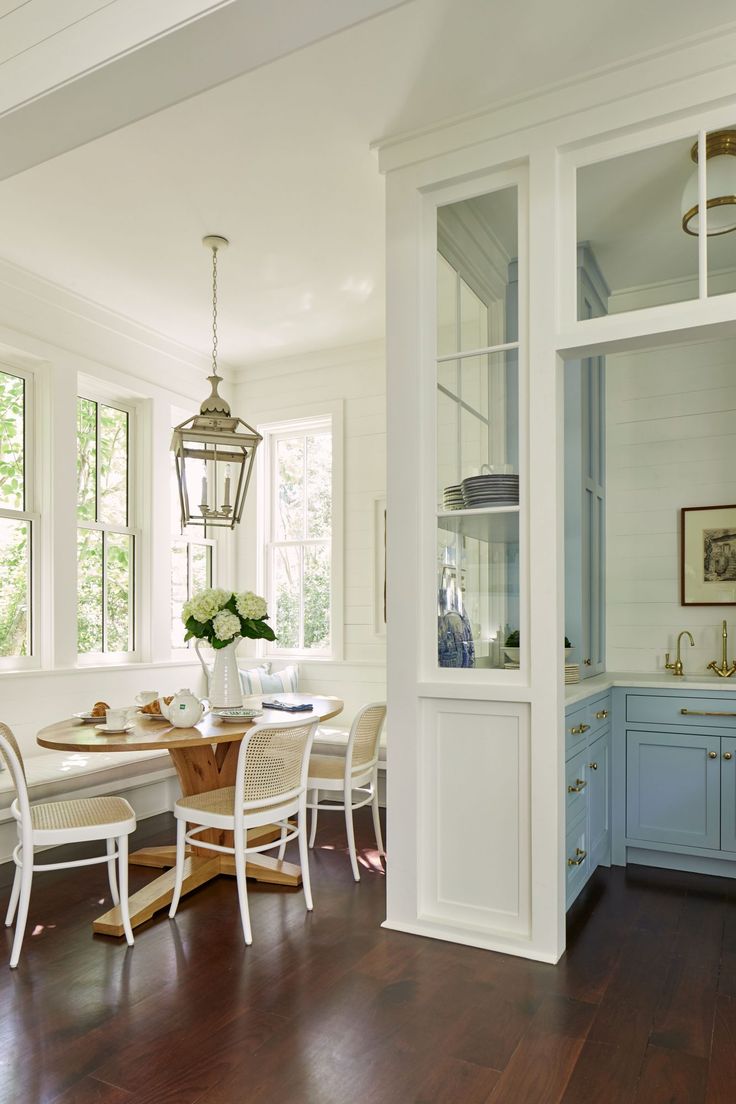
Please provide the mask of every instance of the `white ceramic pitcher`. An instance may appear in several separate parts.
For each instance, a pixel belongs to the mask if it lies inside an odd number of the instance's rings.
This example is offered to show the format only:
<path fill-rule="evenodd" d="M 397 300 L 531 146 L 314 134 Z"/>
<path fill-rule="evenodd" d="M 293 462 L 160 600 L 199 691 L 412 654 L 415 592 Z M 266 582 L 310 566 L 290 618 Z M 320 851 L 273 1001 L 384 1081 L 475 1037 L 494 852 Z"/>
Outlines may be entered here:
<path fill-rule="evenodd" d="M 241 638 L 237 636 L 231 643 L 220 649 L 214 649 L 214 663 L 211 669 L 201 654 L 199 641 L 195 641 L 195 649 L 207 679 L 209 700 L 211 708 L 226 708 L 241 707 L 244 702 L 236 656 L 236 650 Z"/>

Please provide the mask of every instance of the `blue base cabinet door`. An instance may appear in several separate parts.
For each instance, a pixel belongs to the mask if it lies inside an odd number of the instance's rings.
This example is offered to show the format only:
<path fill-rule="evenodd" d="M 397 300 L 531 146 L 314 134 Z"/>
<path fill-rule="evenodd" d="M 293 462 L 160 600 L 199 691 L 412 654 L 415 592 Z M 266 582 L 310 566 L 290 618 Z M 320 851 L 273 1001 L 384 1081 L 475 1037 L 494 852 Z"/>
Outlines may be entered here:
<path fill-rule="evenodd" d="M 736 852 L 736 738 L 721 737 L 721 849 L 725 851 Z"/>
<path fill-rule="evenodd" d="M 591 863 L 591 870 L 601 863 L 610 866 L 611 811 L 610 788 L 610 735 L 608 731 L 593 742 L 588 750 L 587 776 L 589 781 L 589 836 Z"/>
<path fill-rule="evenodd" d="M 658 842 L 678 846 L 717 849 L 721 846 L 720 808 L 721 802 L 721 737 L 680 733 L 676 734 L 627 730 L 627 838 Z"/>

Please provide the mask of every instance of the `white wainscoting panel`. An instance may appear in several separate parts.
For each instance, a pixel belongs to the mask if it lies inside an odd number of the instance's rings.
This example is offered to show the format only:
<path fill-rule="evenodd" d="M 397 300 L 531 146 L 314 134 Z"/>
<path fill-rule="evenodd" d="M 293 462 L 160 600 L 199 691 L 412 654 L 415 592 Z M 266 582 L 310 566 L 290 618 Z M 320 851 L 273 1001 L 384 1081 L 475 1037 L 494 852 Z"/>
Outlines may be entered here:
<path fill-rule="evenodd" d="M 523 937 L 530 932 L 530 815 L 529 714 L 525 703 L 442 700 L 424 701 L 423 745 L 421 752 L 422 797 L 420 806 L 422 919 L 455 925 L 460 924 L 487 932 Z"/>

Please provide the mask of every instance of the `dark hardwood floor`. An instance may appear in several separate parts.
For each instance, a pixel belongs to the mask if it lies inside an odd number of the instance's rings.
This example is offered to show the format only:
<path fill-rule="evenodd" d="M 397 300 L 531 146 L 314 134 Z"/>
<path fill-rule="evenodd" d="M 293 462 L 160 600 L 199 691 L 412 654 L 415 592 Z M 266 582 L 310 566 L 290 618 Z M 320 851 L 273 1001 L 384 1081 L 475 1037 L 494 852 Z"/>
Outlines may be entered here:
<path fill-rule="evenodd" d="M 107 906 L 104 867 L 37 875 L 26 941 L 18 970 L 0 964 L 0 1103 L 7 1104 L 482 1104 L 734 1104 L 736 1100 L 736 882 L 641 868 L 600 870 L 569 917 L 569 950 L 557 968 L 383 930 L 384 878 L 373 852 L 368 851 L 361 884 L 352 883 L 340 818 L 323 816 L 312 865 L 316 911 L 307 917 L 300 892 L 251 886 L 254 946 L 244 949 L 233 882 L 223 877 L 185 900 L 174 923 L 164 914 L 137 931 L 135 948 L 91 934 L 90 921 Z M 141 823 L 138 843 L 171 840 L 174 820 L 160 817 Z M 358 813 L 358 838 L 371 846 L 370 819 Z M 1 867 L 0 909 L 6 908 L 10 869 Z M 133 889 L 154 873 L 133 868 Z"/>

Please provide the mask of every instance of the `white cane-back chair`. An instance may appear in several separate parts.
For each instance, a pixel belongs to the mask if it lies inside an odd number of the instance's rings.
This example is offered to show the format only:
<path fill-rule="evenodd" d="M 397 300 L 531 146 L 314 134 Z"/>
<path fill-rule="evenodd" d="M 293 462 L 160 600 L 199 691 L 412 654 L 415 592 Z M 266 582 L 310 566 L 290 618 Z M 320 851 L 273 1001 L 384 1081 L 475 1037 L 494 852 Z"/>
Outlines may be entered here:
<path fill-rule="evenodd" d="M 111 896 L 114 905 L 119 905 L 127 944 L 132 946 L 134 941 L 129 915 L 128 898 L 128 836 L 136 827 L 135 813 L 127 801 L 119 797 L 105 796 L 66 800 L 30 805 L 22 756 L 13 732 L 4 724 L 0 722 L 0 753 L 12 776 L 17 794 L 11 806 L 11 813 L 17 824 L 18 842 L 12 855 L 16 868 L 5 923 L 10 928 L 15 917 L 15 932 L 10 961 L 11 969 L 18 965 L 27 920 L 33 873 L 39 871 L 65 869 L 103 863 L 107 864 Z M 106 853 L 95 857 L 52 863 L 34 863 L 34 849 L 71 843 L 106 840 Z M 119 892 L 116 877 L 116 864 L 118 868 Z"/>
<path fill-rule="evenodd" d="M 376 841 L 379 853 L 385 855 L 379 816 L 377 777 L 380 736 L 386 714 L 386 703 L 378 702 L 365 705 L 352 722 L 345 755 L 313 754 L 310 759 L 308 785 L 311 797 L 307 807 L 313 811 L 309 847 L 314 845 L 319 810 L 344 810 L 349 851 L 354 879 L 359 882 L 360 877 L 356 853 L 353 822 L 353 811 L 371 803 Z M 332 802 L 319 804 L 319 791 L 342 792 L 343 803 Z M 356 790 L 362 796 L 354 802 L 353 795 Z"/>
<path fill-rule="evenodd" d="M 174 813 L 177 819 L 177 855 L 175 888 L 169 914 L 172 919 L 177 911 L 182 887 L 187 843 L 210 850 L 234 855 L 238 895 L 244 938 L 247 945 L 252 943 L 246 880 L 246 856 L 279 847 L 279 859 L 283 859 L 286 843 L 298 837 L 302 882 L 307 910 L 313 909 L 310 881 L 307 843 L 306 792 L 308 762 L 317 722 L 301 718 L 257 724 L 242 739 L 237 762 L 235 785 L 181 798 L 176 802 Z M 280 838 L 257 846 L 247 846 L 247 830 L 269 824 L 273 824 L 281 829 Z M 200 834 L 208 829 L 230 830 L 234 832 L 234 846 L 230 847 L 199 839 Z M 296 827 L 288 820 L 297 817 Z M 187 831 L 187 824 L 195 824 L 194 828 Z"/>

